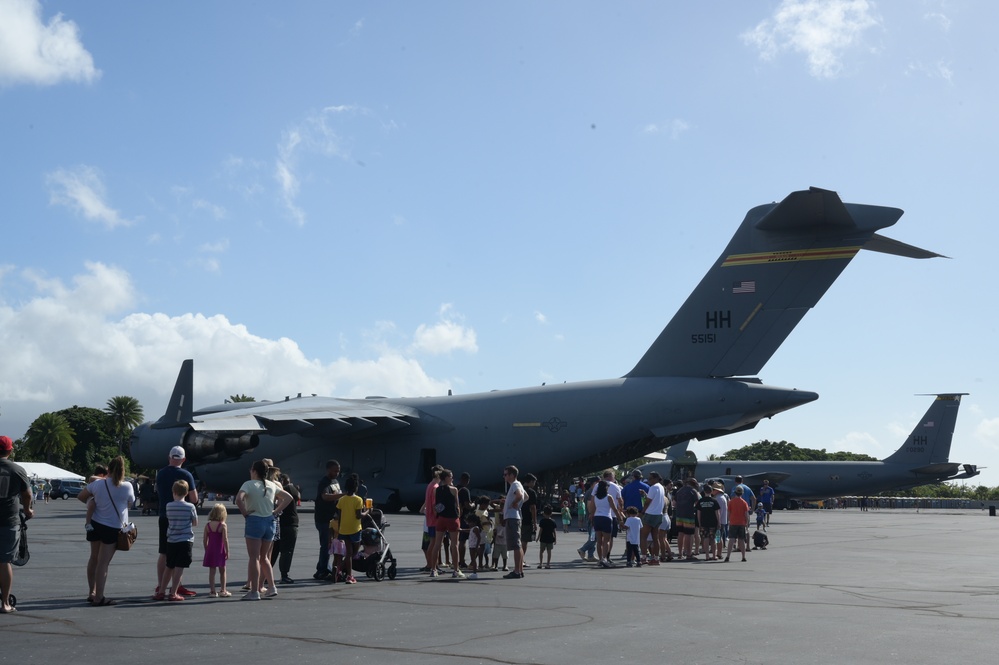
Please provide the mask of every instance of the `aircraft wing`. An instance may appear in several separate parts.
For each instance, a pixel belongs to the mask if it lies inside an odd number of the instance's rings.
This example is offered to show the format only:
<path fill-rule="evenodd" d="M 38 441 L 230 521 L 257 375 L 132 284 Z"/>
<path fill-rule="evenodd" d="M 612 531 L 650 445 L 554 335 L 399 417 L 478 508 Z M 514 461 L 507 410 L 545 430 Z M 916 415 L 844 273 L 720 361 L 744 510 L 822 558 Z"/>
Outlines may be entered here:
<path fill-rule="evenodd" d="M 195 412 L 189 426 L 196 431 L 263 432 L 277 436 L 289 434 L 311 435 L 328 435 L 339 431 L 347 434 L 377 427 L 382 431 L 407 427 L 420 418 L 420 412 L 415 409 L 383 400 L 366 399 L 362 400 L 315 397 L 302 397 L 252 406 L 235 411 Z"/>
<path fill-rule="evenodd" d="M 764 480 L 768 480 L 773 485 L 777 485 L 792 476 L 792 473 L 769 471 L 754 474 L 744 475 L 743 480 L 744 483 L 753 487 L 762 484 Z"/>

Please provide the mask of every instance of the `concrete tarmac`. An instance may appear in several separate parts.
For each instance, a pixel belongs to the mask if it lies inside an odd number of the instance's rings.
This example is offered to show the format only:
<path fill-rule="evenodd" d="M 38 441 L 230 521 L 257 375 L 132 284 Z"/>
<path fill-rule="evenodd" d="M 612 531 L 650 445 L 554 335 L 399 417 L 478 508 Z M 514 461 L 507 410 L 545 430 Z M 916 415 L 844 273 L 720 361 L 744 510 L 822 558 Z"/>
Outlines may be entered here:
<path fill-rule="evenodd" d="M 410 514 L 390 515 L 386 536 L 400 564 L 398 579 L 379 582 L 361 576 L 355 586 L 312 581 L 319 539 L 306 503 L 291 575 L 299 583 L 279 587 L 279 598 L 255 602 L 240 602 L 247 560 L 239 511 L 230 511 L 230 599 L 210 599 L 198 528 L 194 564 L 183 580 L 199 596 L 177 603 L 151 601 L 157 553 L 156 518 L 133 515 L 140 534 L 134 550 L 117 553 L 111 563 L 107 594 L 120 602 L 112 608 L 86 605 L 85 563 L 90 549 L 84 540 L 82 503 L 58 500 L 39 507 L 28 533 L 32 559 L 13 573 L 18 612 L 0 616 L 2 662 L 94 660 L 149 665 L 201 659 L 206 662 L 475 663 L 806 663 L 994 663 L 999 642 L 999 581 L 995 555 L 998 520 L 981 511 L 850 510 L 777 512 L 772 519 L 769 550 L 749 552 L 748 562 L 674 562 L 657 567 L 600 569 L 575 556 L 585 537 L 581 532 L 559 533 L 551 570 L 530 569 L 523 580 L 505 580 L 492 571 L 475 580 L 432 579 L 416 571 L 423 563 L 420 545 L 422 518 Z M 527 560 L 536 566 L 538 550 L 532 543 Z"/>

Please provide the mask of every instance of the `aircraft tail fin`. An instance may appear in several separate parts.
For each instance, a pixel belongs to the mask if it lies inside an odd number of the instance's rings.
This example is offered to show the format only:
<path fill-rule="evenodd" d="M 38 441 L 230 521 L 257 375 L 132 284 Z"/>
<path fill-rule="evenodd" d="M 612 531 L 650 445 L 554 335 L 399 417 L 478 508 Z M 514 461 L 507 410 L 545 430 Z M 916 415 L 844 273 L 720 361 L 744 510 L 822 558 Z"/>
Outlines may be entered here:
<path fill-rule="evenodd" d="M 897 463 L 909 466 L 946 464 L 949 460 L 950 450 L 961 398 L 965 393 L 938 393 L 930 407 L 899 449 L 882 461 L 886 463 Z"/>
<path fill-rule="evenodd" d="M 157 429 L 189 425 L 193 418 L 192 394 L 193 390 L 193 359 L 183 360 L 166 412 L 151 426 Z"/>
<path fill-rule="evenodd" d="M 835 192 L 815 188 L 791 193 L 781 202 L 752 208 L 724 251 L 640 361 L 625 377 L 675 376 L 696 377 L 755 376 L 811 307 L 813 307 L 861 248 L 916 258 L 940 256 L 878 235 L 875 231 L 893 225 L 904 212 L 897 208 L 844 203 Z"/>

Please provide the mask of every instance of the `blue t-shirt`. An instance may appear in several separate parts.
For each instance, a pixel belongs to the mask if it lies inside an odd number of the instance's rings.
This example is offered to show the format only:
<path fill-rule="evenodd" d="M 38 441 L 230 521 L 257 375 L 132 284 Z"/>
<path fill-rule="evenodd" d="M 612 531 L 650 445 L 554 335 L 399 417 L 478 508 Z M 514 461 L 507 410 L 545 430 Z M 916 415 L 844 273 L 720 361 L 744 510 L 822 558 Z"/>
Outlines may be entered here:
<path fill-rule="evenodd" d="M 743 487 L 743 493 L 742 497 L 750 508 L 753 509 L 753 505 L 756 499 L 755 495 L 749 487 L 743 483 L 736 486 L 737 487 Z M 731 496 L 735 498 L 735 489 L 734 487 Z"/>
<path fill-rule="evenodd" d="M 179 480 L 185 480 L 189 486 L 189 491 L 195 488 L 195 483 L 193 475 L 188 471 L 180 467 L 176 467 L 169 465 L 159 470 L 157 474 L 155 484 L 158 497 L 158 502 L 160 506 L 165 506 L 173 500 L 173 495 L 172 488 L 174 483 Z"/>
<path fill-rule="evenodd" d="M 649 489 L 649 485 L 642 481 L 634 479 L 622 488 L 621 493 L 625 509 L 629 507 L 635 507 L 640 510 L 643 508 L 641 496 L 642 491 L 648 493 Z"/>
<path fill-rule="evenodd" d="M 772 504 L 774 500 L 774 489 L 769 486 L 765 486 L 761 488 L 760 502 L 766 504 Z"/>

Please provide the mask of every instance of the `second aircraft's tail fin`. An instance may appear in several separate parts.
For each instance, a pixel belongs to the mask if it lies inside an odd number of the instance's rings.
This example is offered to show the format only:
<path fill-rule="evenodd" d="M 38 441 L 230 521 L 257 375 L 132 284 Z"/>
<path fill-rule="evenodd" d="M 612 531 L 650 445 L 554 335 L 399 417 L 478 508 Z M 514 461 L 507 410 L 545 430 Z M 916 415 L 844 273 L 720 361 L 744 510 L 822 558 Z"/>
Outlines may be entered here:
<path fill-rule="evenodd" d="M 897 463 L 909 466 L 926 465 L 920 471 L 931 474 L 931 465 L 948 465 L 953 435 L 955 428 L 961 397 L 967 393 L 938 394 L 923 417 L 915 427 L 900 448 L 882 461 L 889 463 Z"/>
<path fill-rule="evenodd" d="M 923 258 L 936 255 L 877 235 L 875 231 L 893 225 L 904 212 L 898 208 L 843 203 L 835 192 L 815 188 L 791 193 L 783 201 L 750 209 L 729 245 L 636 366 L 626 377 L 671 376 L 708 377 L 755 376 L 810 308 L 814 306 L 859 250 L 869 243 L 877 251 Z"/>
<path fill-rule="evenodd" d="M 193 389 L 193 359 L 183 360 L 166 412 L 151 426 L 156 429 L 188 425 L 192 421 L 193 415 L 192 397 Z"/>

